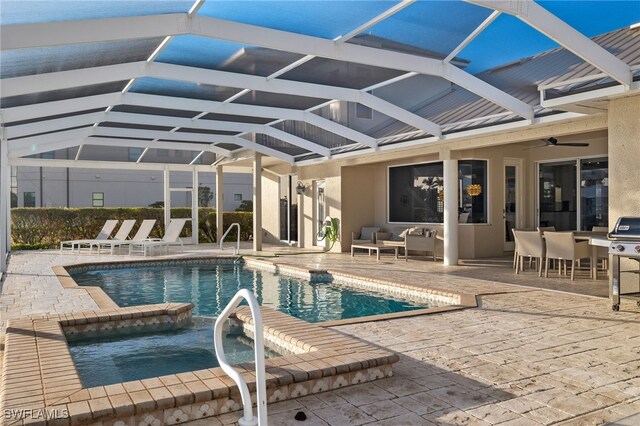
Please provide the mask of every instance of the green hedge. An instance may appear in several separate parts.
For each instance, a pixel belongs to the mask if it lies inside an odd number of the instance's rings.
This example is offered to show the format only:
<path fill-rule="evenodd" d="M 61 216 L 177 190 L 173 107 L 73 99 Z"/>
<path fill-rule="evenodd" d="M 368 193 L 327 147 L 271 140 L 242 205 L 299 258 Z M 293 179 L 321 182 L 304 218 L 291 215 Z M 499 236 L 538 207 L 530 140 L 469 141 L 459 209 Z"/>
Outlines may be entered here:
<path fill-rule="evenodd" d="M 108 219 L 135 219 L 138 225 L 145 219 L 156 219 L 155 227 L 151 233 L 151 237 L 162 237 L 164 228 L 163 208 L 79 208 L 75 209 L 59 208 L 15 208 L 11 210 L 12 232 L 12 250 L 27 249 L 54 248 L 59 246 L 60 241 L 77 239 L 94 238 Z M 203 243 L 216 242 L 216 213 L 214 208 L 200 207 L 199 212 L 199 241 Z M 224 212 L 224 226 L 225 230 L 231 223 L 238 222 L 241 226 L 241 240 L 248 240 L 252 232 L 253 222 L 252 213 L 242 212 Z M 191 208 L 172 208 L 171 217 L 182 218 L 191 217 Z M 191 226 L 187 223 L 181 235 L 183 237 L 191 237 Z M 231 240 L 236 238 L 237 233 L 234 229 L 227 238 Z M 132 232 L 132 236 L 137 229 L 137 225 Z"/>

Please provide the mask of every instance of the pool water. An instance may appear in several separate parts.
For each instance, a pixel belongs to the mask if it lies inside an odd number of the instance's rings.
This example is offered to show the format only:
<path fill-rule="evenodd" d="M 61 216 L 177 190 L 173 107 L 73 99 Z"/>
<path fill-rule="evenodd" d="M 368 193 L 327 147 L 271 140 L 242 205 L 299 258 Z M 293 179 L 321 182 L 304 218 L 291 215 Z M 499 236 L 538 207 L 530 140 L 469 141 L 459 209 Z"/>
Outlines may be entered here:
<path fill-rule="evenodd" d="M 68 344 L 78 372 L 85 387 L 101 386 L 128 381 L 217 367 L 219 366 L 215 354 L 213 342 L 213 319 L 197 318 L 189 325 L 180 328 L 157 326 L 153 330 L 144 332 L 120 331 L 97 337 L 81 337 L 67 336 Z M 237 329 L 223 335 L 223 344 L 228 362 L 232 364 L 254 361 L 253 341 Z M 265 347 L 265 358 L 280 355 Z"/>
<path fill-rule="evenodd" d="M 121 307 L 169 302 L 192 302 L 195 307 L 192 315 L 213 317 L 220 313 L 239 289 L 245 288 L 251 290 L 257 297 L 259 303 L 309 322 L 319 322 L 422 309 L 436 305 L 424 303 L 420 304 L 378 293 L 357 290 L 330 282 L 313 282 L 285 277 L 266 272 L 246 268 L 241 264 L 199 264 L 185 265 L 176 266 L 134 266 L 129 268 L 92 270 L 72 273 L 73 279 L 80 285 L 99 286 Z"/>

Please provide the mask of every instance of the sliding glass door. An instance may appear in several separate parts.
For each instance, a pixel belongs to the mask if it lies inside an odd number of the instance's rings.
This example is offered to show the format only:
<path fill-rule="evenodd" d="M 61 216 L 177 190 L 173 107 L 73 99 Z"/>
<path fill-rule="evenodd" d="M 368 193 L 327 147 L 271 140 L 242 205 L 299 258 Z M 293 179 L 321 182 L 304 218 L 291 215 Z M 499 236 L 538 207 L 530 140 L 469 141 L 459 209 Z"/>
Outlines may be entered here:
<path fill-rule="evenodd" d="M 593 226 L 601 226 L 608 227 L 608 158 L 593 158 L 580 160 L 580 230 L 591 231 Z"/>
<path fill-rule="evenodd" d="M 554 227 L 558 231 L 581 230 L 590 231 L 593 226 L 608 226 L 608 158 L 590 158 L 544 163 L 540 163 L 538 173 L 538 224 L 542 227 Z"/>
<path fill-rule="evenodd" d="M 577 226 L 576 165 L 576 161 L 563 161 L 565 162 L 547 163 L 540 164 L 539 169 L 539 226 L 544 227 L 549 227 L 553 226 L 557 231 L 566 230 L 576 230 Z"/>

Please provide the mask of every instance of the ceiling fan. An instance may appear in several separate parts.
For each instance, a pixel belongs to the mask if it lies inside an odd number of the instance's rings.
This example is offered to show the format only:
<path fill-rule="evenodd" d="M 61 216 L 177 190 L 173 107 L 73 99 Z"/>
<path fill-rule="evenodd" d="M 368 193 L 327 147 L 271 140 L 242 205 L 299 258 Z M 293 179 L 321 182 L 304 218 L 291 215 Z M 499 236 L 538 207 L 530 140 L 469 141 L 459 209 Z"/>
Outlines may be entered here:
<path fill-rule="evenodd" d="M 549 137 L 548 139 L 543 139 L 542 141 L 546 143 L 543 145 L 535 146 L 528 149 L 547 147 L 552 146 L 561 146 L 582 147 L 588 147 L 590 143 L 558 143 L 558 142 L 557 138 L 553 137 Z"/>

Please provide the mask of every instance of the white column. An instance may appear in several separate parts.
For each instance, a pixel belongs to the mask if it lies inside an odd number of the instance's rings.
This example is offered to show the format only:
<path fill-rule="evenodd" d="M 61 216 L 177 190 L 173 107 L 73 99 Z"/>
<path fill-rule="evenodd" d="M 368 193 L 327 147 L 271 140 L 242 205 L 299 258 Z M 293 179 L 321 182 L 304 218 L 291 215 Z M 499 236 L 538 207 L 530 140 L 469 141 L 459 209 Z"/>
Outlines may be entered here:
<path fill-rule="evenodd" d="M 165 167 L 163 172 L 164 194 L 164 211 L 165 235 L 171 218 L 171 204 L 170 181 L 170 173 L 169 169 Z"/>
<path fill-rule="evenodd" d="M 192 216 L 191 214 L 192 222 L 192 244 L 196 245 L 199 244 L 199 209 L 198 211 L 199 203 L 199 178 L 197 169 L 193 169 L 192 186 Z"/>
<path fill-rule="evenodd" d="M 253 247 L 254 251 L 262 251 L 262 213 L 261 190 L 261 179 L 262 175 L 261 168 L 261 161 L 262 155 L 258 153 L 255 153 L 253 168 Z"/>
<path fill-rule="evenodd" d="M 444 265 L 458 265 L 458 197 L 458 160 L 444 159 Z"/>
<path fill-rule="evenodd" d="M 224 232 L 223 211 L 223 196 L 224 192 L 223 185 L 224 187 L 223 176 L 223 165 L 217 165 L 216 168 L 216 226 L 217 242 L 219 242 Z"/>
<path fill-rule="evenodd" d="M 10 171 L 8 159 L 8 150 L 7 143 L 2 134 L 0 136 L 0 231 L 2 231 L 0 237 L 0 273 L 3 273 L 7 271 L 7 265 L 6 258 L 8 251 L 8 237 L 6 232 L 8 219 L 7 212 L 9 207 L 10 197 Z"/>
<path fill-rule="evenodd" d="M 304 201 L 305 197 L 304 194 L 298 194 L 298 213 L 297 218 L 298 236 L 297 247 L 302 248 L 305 246 L 304 243 Z"/>

